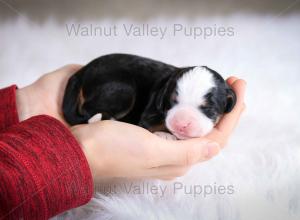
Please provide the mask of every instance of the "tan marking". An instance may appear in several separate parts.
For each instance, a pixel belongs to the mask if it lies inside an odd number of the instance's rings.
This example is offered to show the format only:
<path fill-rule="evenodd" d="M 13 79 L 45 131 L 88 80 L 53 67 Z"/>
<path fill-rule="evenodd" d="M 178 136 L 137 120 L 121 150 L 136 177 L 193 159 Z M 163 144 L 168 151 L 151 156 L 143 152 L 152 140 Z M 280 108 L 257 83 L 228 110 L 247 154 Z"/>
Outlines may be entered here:
<path fill-rule="evenodd" d="M 155 125 L 147 129 L 151 132 L 164 131 L 168 131 L 167 128 L 166 128 L 164 123 L 156 125 Z"/>
<path fill-rule="evenodd" d="M 80 89 L 78 97 L 78 109 L 79 113 L 83 114 L 82 113 L 82 107 L 85 101 L 85 98 L 84 98 L 82 89 Z"/>

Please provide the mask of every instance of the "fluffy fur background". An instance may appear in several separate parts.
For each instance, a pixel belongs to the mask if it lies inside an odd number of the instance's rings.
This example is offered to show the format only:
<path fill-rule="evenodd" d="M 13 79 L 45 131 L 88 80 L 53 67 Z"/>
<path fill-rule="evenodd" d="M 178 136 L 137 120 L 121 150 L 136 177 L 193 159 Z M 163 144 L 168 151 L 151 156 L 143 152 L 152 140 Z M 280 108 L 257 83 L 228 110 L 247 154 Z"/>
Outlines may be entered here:
<path fill-rule="evenodd" d="M 299 15 L 280 17 L 248 15 L 237 15 L 228 17 L 202 18 L 188 20 L 183 18 L 171 19 L 160 18 L 143 22 L 150 24 L 171 27 L 175 22 L 190 26 L 233 26 L 235 32 L 233 37 L 211 37 L 207 39 L 168 35 L 164 40 L 153 37 L 129 37 L 122 35 L 115 37 L 68 37 L 65 24 L 52 19 L 44 23 L 34 23 L 24 18 L 4 22 L 0 22 L 0 87 L 15 83 L 22 86 L 30 83 L 42 74 L 68 63 L 79 63 L 83 64 L 100 55 L 115 52 L 128 52 L 154 58 L 179 66 L 190 65 L 207 65 L 225 76 L 236 75 L 248 81 L 246 102 L 247 110 L 227 147 L 213 160 L 195 166 L 187 175 L 176 180 L 188 187 L 198 185 L 224 186 L 233 185 L 234 194 L 222 194 L 214 193 L 206 196 L 189 194 L 182 192 L 172 193 L 173 182 L 150 181 L 134 182 L 132 184 L 150 184 L 169 187 L 168 193 L 164 195 L 126 193 L 124 186 L 132 183 L 118 180 L 115 184 L 118 188 L 118 194 L 98 194 L 88 205 L 72 210 L 56 218 L 59 219 L 152 219 L 207 219 L 211 220 L 224 219 L 232 220 L 269 219 L 300 219 L 300 107 L 299 103 L 300 97 L 300 40 Z M 131 20 L 103 20 L 80 22 L 88 25 L 92 23 L 99 26 L 130 24 L 142 25 Z M 78 23 L 74 20 L 66 23 Z"/>

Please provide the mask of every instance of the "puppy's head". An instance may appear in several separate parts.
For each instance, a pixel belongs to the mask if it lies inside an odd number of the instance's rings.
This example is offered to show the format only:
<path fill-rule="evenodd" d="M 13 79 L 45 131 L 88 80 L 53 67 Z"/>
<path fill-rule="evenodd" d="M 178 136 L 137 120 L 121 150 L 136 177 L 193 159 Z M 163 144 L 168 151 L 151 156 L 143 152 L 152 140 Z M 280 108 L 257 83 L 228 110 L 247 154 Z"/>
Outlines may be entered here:
<path fill-rule="evenodd" d="M 157 97 L 156 104 L 157 108 L 165 114 L 165 124 L 168 130 L 180 139 L 186 139 L 194 137 L 200 137 L 209 133 L 222 115 L 231 111 L 236 103 L 236 97 L 234 92 L 226 83 L 222 77 L 216 72 L 206 67 L 194 67 L 184 69 L 179 73 L 174 75 L 167 81 L 166 85 L 162 88 Z"/>

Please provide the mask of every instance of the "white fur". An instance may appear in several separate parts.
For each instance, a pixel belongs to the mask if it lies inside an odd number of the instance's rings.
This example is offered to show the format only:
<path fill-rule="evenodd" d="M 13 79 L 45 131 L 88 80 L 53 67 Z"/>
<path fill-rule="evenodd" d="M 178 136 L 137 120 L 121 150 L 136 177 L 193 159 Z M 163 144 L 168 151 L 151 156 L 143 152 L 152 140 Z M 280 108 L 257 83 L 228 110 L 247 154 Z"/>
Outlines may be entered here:
<path fill-rule="evenodd" d="M 88 120 L 88 123 L 92 123 L 96 122 L 101 121 L 102 117 L 102 114 L 100 113 L 98 113 L 96 114 Z"/>
<path fill-rule="evenodd" d="M 166 126 L 177 138 L 182 139 L 188 138 L 177 133 L 176 134 L 176 129 L 172 127 L 171 121 L 174 120 L 175 116 L 180 110 L 186 114 L 191 114 L 195 120 L 191 122 L 194 126 L 193 133 L 187 136 L 190 137 L 198 137 L 206 135 L 212 129 L 214 125 L 211 119 L 208 118 L 204 113 L 199 110 L 199 106 L 204 105 L 205 103 L 205 96 L 209 91 L 211 89 L 216 86 L 214 81 L 213 76 L 207 69 L 203 67 L 197 66 L 185 73 L 183 75 L 177 82 L 177 89 L 176 87 L 178 93 L 177 100 L 178 103 L 169 110 L 167 114 L 166 120 Z"/>
<path fill-rule="evenodd" d="M 168 140 L 177 140 L 176 136 L 173 135 L 167 132 L 155 132 L 153 133 L 160 137 Z"/>
<path fill-rule="evenodd" d="M 216 86 L 213 79 L 213 75 L 206 69 L 203 67 L 197 66 L 199 67 L 195 67 L 191 70 L 186 73 L 178 80 L 177 84 L 177 88 L 178 96 L 177 100 L 180 105 L 190 105 L 195 107 L 196 108 L 197 108 L 201 105 L 206 103 L 204 97 L 208 92 L 210 89 Z"/>
<path fill-rule="evenodd" d="M 180 135 L 181 134 L 176 133 L 176 130 L 172 127 L 171 122 L 175 116 L 175 114 L 177 114 L 181 111 L 185 112 L 194 118 L 194 120 L 192 121 L 194 129 L 193 130 L 189 135 L 190 139 L 192 137 L 200 137 L 205 135 L 211 131 L 214 125 L 211 119 L 210 119 L 197 108 L 196 107 L 179 103 L 170 109 L 167 114 L 166 121 L 165 119 L 166 126 L 177 138 L 182 139 L 187 139 L 188 137 Z"/>
<path fill-rule="evenodd" d="M 138 220 L 143 219 L 168 220 L 195 219 L 215 220 L 219 219 L 226 220 L 300 220 L 300 122 L 299 118 L 300 80 L 299 69 L 300 45 L 299 41 L 300 31 L 300 15 L 286 16 L 285 14 L 275 19 L 269 15 L 259 16 L 242 16 L 238 15 L 223 17 L 186 19 L 172 18 L 168 20 L 158 18 L 147 22 L 171 27 L 175 22 L 188 26 L 233 26 L 236 32 L 234 37 L 214 37 L 207 39 L 194 39 L 183 36 L 168 36 L 164 41 L 153 37 L 129 38 L 121 34 L 117 37 L 106 38 L 96 37 L 67 37 L 64 24 L 51 20 L 45 21 L 43 25 L 22 20 L 0 21 L 1 42 L 0 51 L 6 51 L 0 54 L 0 83 L 3 87 L 15 82 L 21 87 L 31 82 L 44 73 L 67 63 L 79 63 L 83 64 L 100 55 L 115 52 L 134 53 L 182 66 L 205 64 L 217 69 L 226 76 L 236 75 L 247 80 L 247 95 L 246 100 L 247 108 L 227 147 L 223 149 L 221 154 L 212 160 L 195 166 L 187 175 L 179 179 L 187 185 L 196 184 L 234 184 L 236 192 L 232 195 L 192 196 L 181 193 L 174 195 L 168 193 L 163 196 L 151 194 L 136 194 L 121 193 L 95 198 L 87 205 L 65 213 L 56 219 Z M 92 21 L 98 25 L 102 25 L 130 23 L 139 24 L 131 20 L 108 21 Z M 154 185 L 172 186 L 170 182 L 148 181 Z M 84 21 L 87 25 L 91 21 Z"/>

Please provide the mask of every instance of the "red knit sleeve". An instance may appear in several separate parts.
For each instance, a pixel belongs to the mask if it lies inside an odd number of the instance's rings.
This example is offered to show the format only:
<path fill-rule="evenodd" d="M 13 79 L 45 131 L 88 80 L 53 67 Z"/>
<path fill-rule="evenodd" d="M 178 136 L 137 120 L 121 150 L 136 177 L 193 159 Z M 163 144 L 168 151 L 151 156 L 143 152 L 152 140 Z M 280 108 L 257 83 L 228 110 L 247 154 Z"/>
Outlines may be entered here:
<path fill-rule="evenodd" d="M 64 211 L 81 205 L 86 203 L 91 199 L 93 192 L 93 185 L 91 173 L 88 164 L 81 148 L 75 139 L 66 127 L 57 120 L 48 116 L 37 116 L 10 127 L 0 134 L 0 219 L 47 219 Z"/>
<path fill-rule="evenodd" d="M 17 89 L 16 85 L 12 85 L 12 86 L 2 89 L 0 89 L 0 132 L 4 130 L 6 128 L 10 126 L 19 122 L 19 120 L 16 105 L 16 89 Z"/>

